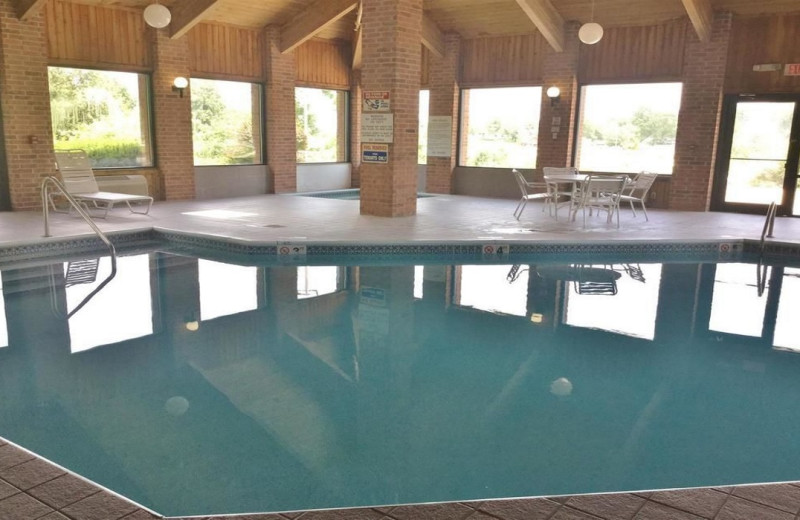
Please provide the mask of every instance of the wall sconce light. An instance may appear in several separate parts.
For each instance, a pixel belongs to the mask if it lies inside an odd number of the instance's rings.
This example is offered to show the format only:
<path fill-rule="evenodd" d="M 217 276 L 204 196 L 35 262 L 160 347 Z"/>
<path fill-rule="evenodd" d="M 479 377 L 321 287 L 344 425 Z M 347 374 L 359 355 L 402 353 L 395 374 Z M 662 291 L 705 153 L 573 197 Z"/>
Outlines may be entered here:
<path fill-rule="evenodd" d="M 143 13 L 144 21 L 150 26 L 158 29 L 166 27 L 171 22 L 171 14 L 168 8 L 158 3 L 153 3 L 146 7 Z"/>
<path fill-rule="evenodd" d="M 546 94 L 549 99 L 551 103 L 551 107 L 555 107 L 559 105 L 560 101 L 560 90 L 558 86 L 552 86 L 547 89 Z"/>
<path fill-rule="evenodd" d="M 188 87 L 189 83 L 188 79 L 184 77 L 179 76 L 174 79 L 173 84 L 172 90 L 179 92 L 180 97 L 183 98 L 184 89 Z"/>

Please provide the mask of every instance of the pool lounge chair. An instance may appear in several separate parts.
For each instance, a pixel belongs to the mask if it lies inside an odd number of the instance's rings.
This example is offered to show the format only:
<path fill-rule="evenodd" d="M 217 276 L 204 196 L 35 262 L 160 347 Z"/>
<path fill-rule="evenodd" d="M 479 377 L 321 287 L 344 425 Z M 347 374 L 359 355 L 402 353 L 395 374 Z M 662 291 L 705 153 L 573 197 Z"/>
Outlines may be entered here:
<path fill-rule="evenodd" d="M 149 196 L 100 191 L 94 175 L 88 156 L 84 150 L 59 150 L 55 152 L 56 161 L 60 175 L 67 193 L 78 201 L 90 208 L 98 209 L 103 211 L 101 218 L 105 218 L 115 204 L 124 202 L 132 213 L 143 214 L 148 214 L 153 202 L 153 198 Z M 56 210 L 52 193 L 49 202 L 52 208 Z M 145 208 L 141 211 L 134 208 Z M 132 207 L 131 202 L 137 203 Z"/>

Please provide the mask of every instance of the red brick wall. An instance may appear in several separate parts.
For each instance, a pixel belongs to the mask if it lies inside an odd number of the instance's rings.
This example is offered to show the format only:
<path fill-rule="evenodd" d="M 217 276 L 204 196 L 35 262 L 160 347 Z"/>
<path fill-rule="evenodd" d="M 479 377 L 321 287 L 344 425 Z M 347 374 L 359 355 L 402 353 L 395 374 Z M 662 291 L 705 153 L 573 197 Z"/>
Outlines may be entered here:
<path fill-rule="evenodd" d="M 458 127 L 459 79 L 460 47 L 461 40 L 458 34 L 446 34 L 445 39 L 445 55 L 441 58 L 429 52 L 428 65 L 428 73 L 430 93 L 429 116 L 452 116 L 451 157 L 434 157 L 428 156 L 426 172 L 426 184 L 425 191 L 433 193 L 453 193 L 453 171 L 456 164 L 456 159 Z"/>
<path fill-rule="evenodd" d="M 361 213 L 382 216 L 401 216 L 416 214 L 418 135 L 418 114 L 421 61 L 420 44 L 421 40 L 422 0 L 364 0 L 362 20 L 363 28 L 363 57 L 362 86 L 364 90 L 389 91 L 391 98 L 391 111 L 394 115 L 393 127 L 394 131 L 393 143 L 389 145 L 389 164 L 361 164 Z"/>
<path fill-rule="evenodd" d="M 149 28 L 153 41 L 155 71 L 153 75 L 153 92 L 155 139 L 157 154 L 157 166 L 160 172 L 160 192 L 166 200 L 193 199 L 195 195 L 191 116 L 191 93 L 188 87 L 181 98 L 178 92 L 172 90 L 174 78 L 178 76 L 190 77 L 190 58 L 187 38 L 169 39 L 167 28 L 158 30 Z"/>
<path fill-rule="evenodd" d="M 266 140 L 267 152 L 266 159 L 272 178 L 272 186 L 275 193 L 296 192 L 296 131 L 295 108 L 295 59 L 292 52 L 281 54 L 279 49 L 280 41 L 280 27 L 268 26 L 264 32 L 267 52 L 265 68 L 267 77 L 266 84 Z"/>
<path fill-rule="evenodd" d="M 566 26 L 563 52 L 556 52 L 549 45 L 545 53 L 543 65 L 542 100 L 538 140 L 537 171 L 539 176 L 543 167 L 562 167 L 571 165 L 574 140 L 574 128 L 578 94 L 577 81 L 578 59 L 581 45 L 577 35 L 578 25 L 573 22 Z M 545 93 L 550 86 L 557 86 L 560 90 L 559 100 L 554 107 Z M 555 139 L 553 138 L 552 117 L 561 117 L 560 129 Z"/>
<path fill-rule="evenodd" d="M 56 175 L 54 164 L 52 128 L 50 116 L 47 64 L 47 46 L 43 13 L 35 14 L 24 22 L 17 20 L 12 0 L 0 0 L 0 83 L 0 92 L 2 96 L 2 113 L 9 181 L 10 198 L 12 209 L 21 210 L 41 208 L 40 189 L 42 179 L 49 175 Z"/>
<path fill-rule="evenodd" d="M 702 211 L 708 210 L 716 152 L 719 122 L 728 48 L 731 30 L 732 17 L 730 13 L 716 13 L 714 20 L 711 42 L 702 43 L 694 32 L 688 37 L 684 55 L 683 87 L 676 139 L 675 162 L 671 183 L 669 205 L 671 209 Z"/>

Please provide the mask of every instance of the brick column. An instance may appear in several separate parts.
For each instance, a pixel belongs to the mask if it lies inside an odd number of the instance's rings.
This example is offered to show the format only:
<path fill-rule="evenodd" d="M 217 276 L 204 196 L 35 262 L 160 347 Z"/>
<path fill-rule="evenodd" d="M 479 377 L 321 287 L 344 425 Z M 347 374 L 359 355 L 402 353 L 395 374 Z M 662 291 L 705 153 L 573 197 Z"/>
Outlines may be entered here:
<path fill-rule="evenodd" d="M 361 124 L 362 102 L 361 74 L 360 70 L 354 70 L 351 75 L 350 102 L 350 152 L 351 174 L 351 186 L 355 188 L 360 186 L 361 151 Z"/>
<path fill-rule="evenodd" d="M 272 179 L 272 188 L 275 193 L 295 192 L 297 185 L 296 178 L 297 164 L 296 154 L 295 83 L 295 58 L 293 52 L 280 54 L 280 27 L 268 26 L 264 32 L 266 43 L 266 120 L 267 162 Z"/>
<path fill-rule="evenodd" d="M 684 52 L 682 97 L 676 139 L 674 169 L 671 181 L 669 209 L 704 211 L 709 207 L 711 184 L 715 162 L 728 48 L 731 30 L 732 18 L 731 13 L 715 13 L 711 41 L 706 43 L 700 41 L 694 31 L 690 30 Z"/>
<path fill-rule="evenodd" d="M 445 39 L 445 54 L 441 59 L 432 54 L 428 62 L 429 84 L 430 91 L 429 116 L 446 116 L 451 117 L 451 157 L 433 157 L 428 154 L 426 174 L 426 191 L 433 193 L 443 193 L 448 194 L 453 192 L 453 171 L 457 163 L 458 109 L 460 88 L 459 83 L 460 48 L 460 36 L 456 34 L 446 34 Z"/>
<path fill-rule="evenodd" d="M 542 100 L 538 139 L 537 171 L 541 172 L 542 167 L 562 167 L 571 165 L 574 142 L 574 129 L 577 119 L 576 109 L 578 96 L 577 77 L 579 50 L 581 44 L 577 34 L 579 26 L 575 23 L 568 23 L 565 28 L 564 52 L 556 52 L 547 44 L 543 66 Z M 560 97 L 554 105 L 546 94 L 547 89 L 552 86 L 557 86 L 560 90 Z M 553 117 L 560 118 L 559 130 L 553 138 Z"/>
<path fill-rule="evenodd" d="M 363 49 L 362 88 L 367 91 L 389 91 L 391 100 L 391 111 L 394 115 L 393 126 L 393 143 L 388 145 L 389 155 L 387 164 L 365 163 L 361 165 L 361 193 L 360 208 L 362 214 L 382 216 L 407 216 L 416 214 L 418 135 L 418 112 L 421 59 L 420 44 L 421 40 L 422 0 L 364 0 L 362 17 Z M 362 141 L 368 141 L 362 134 Z"/>
<path fill-rule="evenodd" d="M 0 0 L 0 71 L 0 101 L 2 108 L 2 121 L 8 180 L 8 192 L 0 189 L 0 209 L 20 210 L 41 208 L 40 189 L 42 179 L 46 176 L 55 174 L 48 80 L 48 56 L 44 15 L 40 12 L 24 22 L 18 20 L 14 9 L 15 3 L 10 0 Z"/>
<path fill-rule="evenodd" d="M 182 98 L 172 89 L 175 76 L 190 77 L 190 67 L 188 38 L 169 39 L 168 29 L 148 29 L 153 36 L 154 58 L 153 93 L 155 138 L 157 154 L 157 166 L 159 170 L 161 192 L 166 200 L 194 199 L 195 193 L 193 148 L 191 114 L 191 91 L 187 87 Z"/>

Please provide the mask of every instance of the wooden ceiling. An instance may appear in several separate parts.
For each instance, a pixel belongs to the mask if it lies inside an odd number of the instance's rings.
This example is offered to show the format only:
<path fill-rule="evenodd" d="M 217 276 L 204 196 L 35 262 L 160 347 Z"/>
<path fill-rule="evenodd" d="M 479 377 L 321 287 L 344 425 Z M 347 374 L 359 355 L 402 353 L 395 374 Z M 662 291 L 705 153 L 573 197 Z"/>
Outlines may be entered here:
<path fill-rule="evenodd" d="M 548 27 L 572 21 L 583 23 L 593 19 L 605 27 L 655 24 L 687 16 L 695 8 L 699 8 L 698 20 L 692 18 L 693 24 L 702 23 L 702 9 L 723 10 L 744 16 L 778 13 L 800 13 L 800 0 L 423 0 L 424 13 L 443 32 L 455 32 L 466 38 L 534 33 L 540 31 L 554 44 L 547 35 Z M 257 28 L 269 25 L 287 26 L 315 10 L 327 9 L 329 4 L 342 3 L 336 0 L 158 0 L 173 10 L 173 20 L 190 27 L 197 21 L 228 24 L 242 27 Z M 357 9 L 350 9 L 336 20 L 317 30 L 313 35 L 320 38 L 353 40 Z M 76 0 L 85 3 L 141 9 L 156 0 Z M 545 5 L 544 20 L 537 24 L 527 7 L 537 10 Z M 39 0 L 17 0 L 23 4 Z"/>

